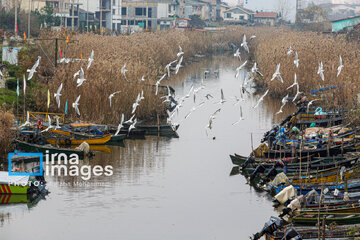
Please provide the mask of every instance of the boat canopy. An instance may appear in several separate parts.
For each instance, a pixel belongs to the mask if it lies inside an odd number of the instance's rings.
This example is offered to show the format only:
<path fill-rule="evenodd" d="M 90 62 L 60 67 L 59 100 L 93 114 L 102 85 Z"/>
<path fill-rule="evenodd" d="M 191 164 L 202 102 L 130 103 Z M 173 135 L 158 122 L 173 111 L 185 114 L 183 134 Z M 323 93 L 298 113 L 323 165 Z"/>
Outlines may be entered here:
<path fill-rule="evenodd" d="M 290 199 L 295 197 L 297 196 L 297 192 L 295 188 L 291 185 L 285 188 L 274 197 L 278 202 L 282 204 Z"/>
<path fill-rule="evenodd" d="M 9 173 L 6 171 L 0 171 L 0 184 L 18 185 L 23 186 L 27 185 L 29 181 L 29 176 L 9 176 Z"/>

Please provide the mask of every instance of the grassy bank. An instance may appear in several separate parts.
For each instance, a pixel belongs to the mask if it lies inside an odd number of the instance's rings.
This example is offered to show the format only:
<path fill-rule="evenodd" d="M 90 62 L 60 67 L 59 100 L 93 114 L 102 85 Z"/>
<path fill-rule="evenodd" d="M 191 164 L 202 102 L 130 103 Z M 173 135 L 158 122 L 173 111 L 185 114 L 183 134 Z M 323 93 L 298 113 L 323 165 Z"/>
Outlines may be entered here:
<path fill-rule="evenodd" d="M 13 126 L 14 116 L 13 114 L 9 112 L 4 110 L 0 110 L 0 156 L 1 156 L 6 153 L 8 153 L 11 149 L 10 142 L 12 138 L 12 133 L 9 129 Z"/>

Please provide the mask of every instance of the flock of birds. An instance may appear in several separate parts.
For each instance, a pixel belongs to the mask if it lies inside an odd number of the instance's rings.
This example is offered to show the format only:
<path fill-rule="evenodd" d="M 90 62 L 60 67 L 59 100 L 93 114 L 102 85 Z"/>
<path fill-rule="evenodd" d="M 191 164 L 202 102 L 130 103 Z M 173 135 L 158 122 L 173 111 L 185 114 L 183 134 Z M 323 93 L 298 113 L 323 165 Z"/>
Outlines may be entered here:
<path fill-rule="evenodd" d="M 179 45 L 179 50 L 176 56 L 177 58 L 169 63 L 165 67 L 165 73 L 156 81 L 155 88 L 155 95 L 158 95 L 160 83 L 166 78 L 170 78 L 172 71 L 177 74 L 182 66 L 184 52 Z M 176 101 L 177 105 L 171 113 L 168 109 L 167 123 L 174 127 L 173 121 L 174 113 L 179 111 L 185 100 L 190 98 L 192 93 L 194 102 L 196 102 L 196 96 L 200 90 L 205 89 L 205 85 L 202 79 L 200 86 L 196 88 L 192 85 L 188 93 Z M 134 129 L 137 122 L 135 116 L 137 108 L 144 99 L 144 92 L 141 90 L 132 106 L 131 117 L 126 122 L 122 113 L 121 120 L 117 128 L 116 135 L 124 128 L 124 124 L 128 124 L 131 126 L 128 129 L 129 132 Z M 240 87 L 240 97 L 235 96 L 235 106 L 246 99 L 243 98 L 243 93 L 247 92 L 246 88 L 249 84 L 257 75 L 261 77 L 265 76 L 259 71 L 256 61 L 249 72 L 247 72 Z M 246 35 L 244 33 L 242 42 L 240 47 L 235 50 L 234 57 L 241 61 L 241 48 L 248 53 L 250 52 Z M 73 80 L 76 80 L 77 87 L 82 86 L 86 80 L 84 69 L 81 67 L 73 76 Z M 292 100 L 294 103 L 301 93 L 296 73 L 294 75 L 294 81 L 286 90 L 296 87 L 296 93 Z M 40 55 L 32 68 L 27 70 L 28 74 L 27 81 L 31 80 L 40 64 L 41 59 Z M 221 108 L 220 108 L 210 115 L 206 129 L 206 134 L 208 135 L 207 131 L 212 129 L 214 121 Z M 293 50 L 291 45 L 286 54 L 290 57 L 294 53 L 294 65 L 299 69 L 299 59 L 298 52 Z M 285 83 L 280 72 L 280 63 L 276 65 L 276 69 L 270 81 L 277 79 L 282 83 Z M 61 104 L 60 100 L 62 95 L 63 83 L 61 83 L 54 96 L 59 109 Z M 236 68 L 235 78 L 238 79 L 241 75 L 242 70 L 248 65 L 248 61 L 244 61 L 240 66 Z M 277 114 L 283 113 L 283 108 L 291 99 L 288 94 L 280 100 L 282 104 Z M 317 74 L 319 75 L 322 81 L 325 81 L 323 62 L 319 62 Z M 196 110 L 204 105 L 205 101 L 193 106 L 183 119 L 186 119 Z M 79 104 L 81 94 L 76 99 L 72 104 L 76 114 L 80 115 Z M 167 91 L 168 95 L 162 97 L 165 103 L 172 103 L 170 88 L 167 85 Z M 258 100 L 256 104 L 253 108 L 257 108 L 264 99 L 269 93 L 269 88 Z M 94 51 L 92 50 L 87 64 L 86 71 L 90 68 L 94 59 Z M 121 69 L 121 73 L 127 82 L 130 82 L 126 75 L 127 71 L 125 62 Z M 110 107 L 112 106 L 112 99 L 122 91 L 115 91 L 108 96 Z M 341 56 L 339 56 L 339 65 L 337 71 L 338 78 L 344 66 L 342 62 Z M 220 101 L 215 104 L 224 104 L 227 100 L 225 99 L 223 90 L 221 89 Z M 235 125 L 244 120 L 241 105 L 240 108 L 240 116 L 238 120 L 231 125 Z M 51 120 L 49 116 L 48 123 L 48 127 L 45 131 L 54 128 L 59 128 L 58 119 L 57 120 L 57 126 L 51 126 Z M 27 119 L 22 126 L 26 126 L 30 124 L 29 119 L 29 114 L 27 114 Z M 214 97 L 209 93 L 204 96 L 208 100 Z M 204 73 L 205 80 L 210 73 L 207 69 Z M 25 74 L 24 77 L 24 95 L 26 86 Z M 309 109 L 310 105 L 318 99 L 309 102 L 307 108 Z M 218 71 L 213 71 L 217 78 L 219 75 Z M 253 34 L 248 41 L 257 37 Z M 139 81 L 145 81 L 144 76 Z"/>

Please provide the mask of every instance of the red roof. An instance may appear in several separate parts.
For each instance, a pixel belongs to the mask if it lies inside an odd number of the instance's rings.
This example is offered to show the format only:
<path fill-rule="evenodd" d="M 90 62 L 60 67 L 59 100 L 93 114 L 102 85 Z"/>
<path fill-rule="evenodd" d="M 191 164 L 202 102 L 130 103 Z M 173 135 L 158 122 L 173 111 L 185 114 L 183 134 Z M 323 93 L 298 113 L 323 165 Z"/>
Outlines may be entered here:
<path fill-rule="evenodd" d="M 256 14 L 255 12 L 254 18 L 277 18 L 277 13 L 275 12 L 257 12 Z"/>

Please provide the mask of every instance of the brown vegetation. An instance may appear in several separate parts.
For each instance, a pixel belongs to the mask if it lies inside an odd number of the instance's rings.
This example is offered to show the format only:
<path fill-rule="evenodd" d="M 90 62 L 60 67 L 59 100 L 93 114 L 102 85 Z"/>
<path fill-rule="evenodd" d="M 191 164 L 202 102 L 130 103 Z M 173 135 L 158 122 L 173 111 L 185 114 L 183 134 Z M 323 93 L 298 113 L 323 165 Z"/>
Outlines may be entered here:
<path fill-rule="evenodd" d="M 2 110 L 0 110 L 0 132 L 1 130 L 0 137 L 0 156 L 10 151 L 10 142 L 12 138 L 12 133 L 10 129 L 13 125 L 14 117 L 14 115 L 6 111 Z"/>
<path fill-rule="evenodd" d="M 171 61 L 175 60 L 179 44 L 185 52 L 184 63 L 196 54 L 210 53 L 219 50 L 230 50 L 229 43 L 240 46 L 244 32 L 247 35 L 251 52 L 250 59 L 257 61 L 259 69 L 265 77 L 256 79 L 257 84 L 269 88 L 272 95 L 282 97 L 289 93 L 294 95 L 295 89 L 285 91 L 286 87 L 292 84 L 296 71 L 301 91 L 309 95 L 311 90 L 327 86 L 342 85 L 343 87 L 331 92 L 329 104 L 336 106 L 341 106 L 345 104 L 352 106 L 356 102 L 357 84 L 359 80 L 359 71 L 357 53 L 359 46 L 347 42 L 344 37 L 336 37 L 309 32 L 297 32 L 282 28 L 265 28 L 229 27 L 223 32 L 213 33 L 165 31 L 150 33 L 135 34 L 128 36 L 103 36 L 91 34 L 71 35 L 69 44 L 59 40 L 59 49 L 65 58 L 89 58 L 92 48 L 95 52 L 94 61 L 90 69 L 86 71 L 87 61 L 77 63 L 61 64 L 56 68 L 49 68 L 53 63 L 54 42 L 43 40 L 42 45 L 47 54 L 43 56 L 42 64 L 46 65 L 46 75 L 51 76 L 48 80 L 51 93 L 51 100 L 50 111 L 63 113 L 66 99 L 69 103 L 69 114 L 72 120 L 79 120 L 94 121 L 104 123 L 118 123 L 123 112 L 130 118 L 132 104 L 135 100 L 138 93 L 144 90 L 145 101 L 141 102 L 136 112 L 137 117 L 143 119 L 156 118 L 156 114 L 164 114 L 164 106 L 159 96 L 154 96 L 154 89 L 148 85 L 155 83 L 165 71 L 165 65 Z M 86 80 L 82 86 L 76 88 L 76 82 L 73 78 L 73 74 L 79 70 L 81 65 L 84 70 Z M 53 94 L 61 83 L 64 85 L 61 108 L 57 108 Z M 46 109 L 46 91 L 42 90 L 37 93 L 37 109 Z M 280 71 L 286 83 L 282 84 L 277 80 L 270 82 L 271 77 L 278 63 L 281 63 Z M 299 54 L 300 64 L 298 69 L 294 64 L 294 55 L 287 56 L 287 51 L 290 46 Z M 81 117 L 76 116 L 71 104 L 81 94 L 80 105 Z M 64 39 L 70 33 L 60 32 L 46 32 L 42 37 L 50 38 L 55 36 Z M 324 63 L 325 82 L 316 73 L 320 61 Z M 340 54 L 343 59 L 344 68 L 338 79 L 336 75 Z M 127 82 L 121 73 L 121 68 L 126 62 L 127 76 L 130 82 Z M 114 97 L 110 109 L 108 96 L 115 91 L 122 91 Z M 170 80 L 177 78 L 180 74 L 163 80 L 162 85 L 170 84 Z M 255 39 L 249 40 L 250 35 L 257 35 Z M 146 81 L 139 81 L 143 75 Z"/>

